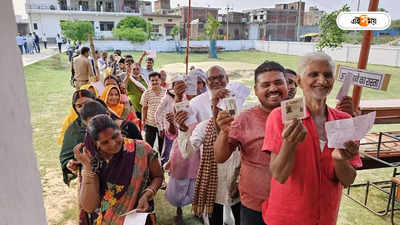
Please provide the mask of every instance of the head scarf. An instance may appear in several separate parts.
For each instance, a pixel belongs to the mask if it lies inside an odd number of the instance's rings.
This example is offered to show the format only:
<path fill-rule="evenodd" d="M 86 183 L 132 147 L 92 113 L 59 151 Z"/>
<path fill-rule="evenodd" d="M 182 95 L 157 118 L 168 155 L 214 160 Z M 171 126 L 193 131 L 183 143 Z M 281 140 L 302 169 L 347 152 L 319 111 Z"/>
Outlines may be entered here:
<path fill-rule="evenodd" d="M 108 104 L 108 98 L 110 93 L 112 89 L 116 88 L 119 94 L 121 99 L 121 93 L 119 87 L 115 85 L 108 85 L 110 86 L 106 86 L 105 91 L 104 89 L 103 93 L 101 97 L 101 101 L 102 100 L 106 103 L 108 108 L 116 115 L 119 117 L 121 117 L 123 113 L 124 109 L 124 104 L 119 103 L 116 105 L 112 106 Z"/>
<path fill-rule="evenodd" d="M 66 129 L 77 119 L 79 118 L 79 116 L 74 106 L 77 100 L 82 97 L 86 97 L 90 98 L 95 99 L 95 96 L 89 91 L 81 87 L 81 90 L 74 92 L 72 102 L 72 106 L 70 109 L 69 113 L 64 120 L 62 124 L 61 129 L 59 133 L 59 138 L 58 136 L 57 143 L 61 146 L 63 142 Z M 88 88 L 90 86 L 89 84 Z"/>
<path fill-rule="evenodd" d="M 82 85 L 80 88 L 80 90 L 89 90 L 90 92 L 90 88 L 94 88 L 93 89 L 95 93 L 92 93 L 96 96 L 94 97 L 99 97 L 99 93 L 96 87 L 92 84 L 84 84 L 86 85 Z"/>
<path fill-rule="evenodd" d="M 194 75 L 202 80 L 204 84 L 204 88 L 200 91 L 201 93 L 199 94 L 201 94 L 207 91 L 206 75 L 204 71 L 202 69 L 198 68 L 196 69 L 194 69 L 189 72 L 190 75 Z"/>

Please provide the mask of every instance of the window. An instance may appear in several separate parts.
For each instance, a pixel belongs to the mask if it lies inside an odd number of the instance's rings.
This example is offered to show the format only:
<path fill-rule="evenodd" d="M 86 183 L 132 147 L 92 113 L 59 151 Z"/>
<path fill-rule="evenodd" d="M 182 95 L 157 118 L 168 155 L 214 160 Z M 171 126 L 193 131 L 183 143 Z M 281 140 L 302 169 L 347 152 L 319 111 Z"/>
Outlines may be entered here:
<path fill-rule="evenodd" d="M 173 20 L 172 19 L 168 19 L 168 22 L 172 22 Z"/>
<path fill-rule="evenodd" d="M 89 5 L 88 1 L 79 1 L 79 6 L 82 7 L 83 12 L 84 11 L 88 11 L 89 7 Z"/>
<path fill-rule="evenodd" d="M 107 12 L 111 12 L 115 9 L 113 9 L 114 7 L 113 6 L 113 2 L 106 2 L 106 6 L 105 11 Z"/>
<path fill-rule="evenodd" d="M 263 20 L 264 19 L 263 15 L 260 15 L 260 20 Z"/>
<path fill-rule="evenodd" d="M 112 30 L 114 27 L 114 22 L 104 22 L 100 21 L 100 31 L 112 31 Z"/>
<path fill-rule="evenodd" d="M 159 33 L 159 26 L 161 25 L 154 25 L 153 23 L 152 28 L 152 32 L 154 32 Z"/>
<path fill-rule="evenodd" d="M 153 18 L 148 18 L 148 21 L 153 21 Z"/>
<path fill-rule="evenodd" d="M 203 23 L 199 23 L 198 26 L 199 29 L 203 29 L 204 28 L 204 24 Z"/>
<path fill-rule="evenodd" d="M 166 32 L 165 30 L 166 34 L 166 35 L 170 35 L 170 33 L 173 27 L 171 26 L 167 26 L 169 27 L 165 27 Z"/>
<path fill-rule="evenodd" d="M 254 17 L 253 15 L 253 20 L 257 20 L 258 17 L 255 15 Z"/>
<path fill-rule="evenodd" d="M 33 26 L 34 30 L 38 30 L 38 24 L 37 23 L 33 23 Z"/>

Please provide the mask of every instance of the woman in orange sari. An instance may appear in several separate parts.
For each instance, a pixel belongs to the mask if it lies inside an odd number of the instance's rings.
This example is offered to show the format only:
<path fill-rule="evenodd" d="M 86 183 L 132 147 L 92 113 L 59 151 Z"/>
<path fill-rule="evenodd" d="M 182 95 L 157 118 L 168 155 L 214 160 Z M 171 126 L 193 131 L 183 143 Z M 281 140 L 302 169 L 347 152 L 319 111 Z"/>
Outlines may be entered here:
<path fill-rule="evenodd" d="M 139 127 L 140 123 L 139 124 L 140 120 L 137 117 L 131 106 L 128 104 L 122 104 L 121 101 L 121 93 L 119 87 L 115 85 L 110 85 L 105 88 L 105 89 L 101 97 L 101 98 L 106 104 L 111 111 L 121 119 L 124 120 L 130 121 L 134 123 Z"/>

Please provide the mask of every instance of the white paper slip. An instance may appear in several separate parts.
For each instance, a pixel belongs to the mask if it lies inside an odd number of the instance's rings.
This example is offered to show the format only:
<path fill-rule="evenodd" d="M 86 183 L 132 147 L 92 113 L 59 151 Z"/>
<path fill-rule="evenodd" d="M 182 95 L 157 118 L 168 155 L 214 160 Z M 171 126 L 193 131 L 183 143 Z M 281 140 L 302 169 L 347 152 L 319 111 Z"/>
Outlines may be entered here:
<path fill-rule="evenodd" d="M 306 114 L 305 100 L 304 97 L 300 97 L 292 99 L 281 102 L 282 120 L 284 122 L 288 122 L 295 119 L 301 119 L 305 118 Z"/>
<path fill-rule="evenodd" d="M 176 112 L 184 111 L 188 113 L 188 118 L 185 122 L 186 125 L 190 125 L 196 122 L 195 116 L 194 118 L 192 111 L 193 112 L 190 107 L 189 101 L 186 100 L 181 102 L 175 103 L 175 108 Z"/>
<path fill-rule="evenodd" d="M 186 101 L 179 102 L 175 103 L 175 108 L 176 112 L 184 111 L 189 113 L 190 108 L 189 103 L 190 102 L 186 100 Z"/>
<path fill-rule="evenodd" d="M 147 53 L 147 58 L 152 58 L 153 60 L 156 56 L 156 50 L 148 50 L 146 51 Z"/>
<path fill-rule="evenodd" d="M 145 225 L 148 215 L 152 213 L 139 213 L 135 211 L 137 210 L 133 210 L 129 212 L 122 215 L 120 216 L 126 216 L 124 221 L 123 225 Z"/>
<path fill-rule="evenodd" d="M 189 75 L 183 75 L 186 76 L 186 82 L 185 82 L 187 87 L 186 90 L 185 94 L 188 95 L 197 95 L 197 75 L 193 73 L 189 73 Z"/>
<path fill-rule="evenodd" d="M 353 118 L 331 121 L 325 123 L 325 127 L 328 141 L 328 148 L 344 148 L 344 143 L 348 141 L 357 141 L 362 139 L 370 130 L 373 126 L 375 120 L 376 112 L 371 112 L 371 113 Z"/>
<path fill-rule="evenodd" d="M 342 85 L 336 97 L 339 101 L 342 101 L 343 98 L 348 95 L 349 90 L 351 86 L 352 84 L 353 86 L 353 74 L 349 73 L 347 73 L 345 77 Z"/>

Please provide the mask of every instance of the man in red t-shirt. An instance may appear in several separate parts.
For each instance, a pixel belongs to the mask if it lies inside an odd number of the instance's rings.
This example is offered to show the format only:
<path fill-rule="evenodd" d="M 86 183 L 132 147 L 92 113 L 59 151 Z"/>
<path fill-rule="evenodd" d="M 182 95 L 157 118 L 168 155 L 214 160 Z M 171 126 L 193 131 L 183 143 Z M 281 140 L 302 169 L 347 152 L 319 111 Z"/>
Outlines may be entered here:
<path fill-rule="evenodd" d="M 279 64 L 275 62 L 265 62 L 255 70 L 255 81 L 254 90 L 260 104 L 240 113 L 235 119 L 225 111 L 221 111 L 218 115 L 216 122 L 220 129 L 218 137 L 214 147 L 216 162 L 221 163 L 226 161 L 236 149 L 240 148 L 241 158 L 240 178 L 239 185 L 241 204 L 241 210 L 240 225 L 265 225 L 262 218 L 261 211 L 262 203 L 268 198 L 271 174 L 269 168 L 270 153 L 260 151 L 263 143 L 265 123 L 270 112 L 275 108 L 280 106 L 281 101 L 286 99 L 287 95 L 287 91 L 284 73 L 284 68 Z"/>
<path fill-rule="evenodd" d="M 300 58 L 298 69 L 299 75 L 296 79 L 298 86 L 302 89 L 306 104 L 306 117 L 301 120 L 294 120 L 285 125 L 282 121 L 282 113 L 280 108 L 274 109 L 270 114 L 266 123 L 264 144 L 262 150 L 271 154 L 270 166 L 272 177 L 271 182 L 270 195 L 267 203 L 263 205 L 262 213 L 265 222 L 271 225 L 335 225 L 341 198 L 342 186 L 347 186 L 353 183 L 356 176 L 356 168 L 362 166 L 358 150 L 358 145 L 352 141 L 346 142 L 343 149 L 328 148 L 324 122 L 350 118 L 350 114 L 328 107 L 326 103 L 326 98 L 332 89 L 334 81 L 334 62 L 327 54 L 315 51 Z"/>

